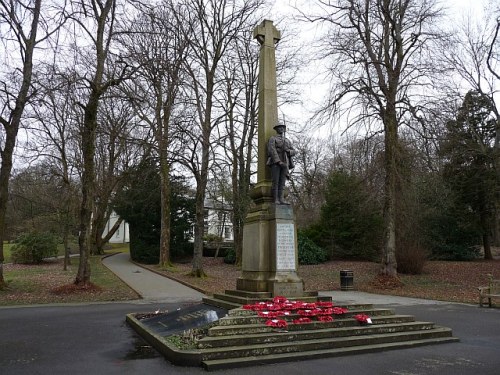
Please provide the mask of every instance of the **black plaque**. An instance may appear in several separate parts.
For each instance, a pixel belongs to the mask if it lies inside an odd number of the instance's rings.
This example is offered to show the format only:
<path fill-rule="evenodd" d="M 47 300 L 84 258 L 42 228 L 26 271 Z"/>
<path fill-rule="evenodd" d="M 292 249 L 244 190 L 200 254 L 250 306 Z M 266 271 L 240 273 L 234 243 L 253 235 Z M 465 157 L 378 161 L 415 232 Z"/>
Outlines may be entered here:
<path fill-rule="evenodd" d="M 201 327 L 218 320 L 219 319 L 227 314 L 227 310 L 205 304 L 197 304 L 188 307 L 169 312 L 154 314 L 145 318 L 136 317 L 144 325 L 155 333 L 163 336 L 167 336 L 194 328 Z"/>

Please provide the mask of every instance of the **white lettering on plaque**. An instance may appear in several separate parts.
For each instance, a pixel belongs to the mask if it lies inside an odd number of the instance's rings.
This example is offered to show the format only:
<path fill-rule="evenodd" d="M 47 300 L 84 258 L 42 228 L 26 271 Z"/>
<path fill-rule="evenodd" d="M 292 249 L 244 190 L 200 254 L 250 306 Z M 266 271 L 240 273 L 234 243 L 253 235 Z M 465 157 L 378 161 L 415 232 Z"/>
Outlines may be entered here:
<path fill-rule="evenodd" d="M 295 255 L 295 247 L 294 228 L 293 224 L 276 223 L 276 270 L 296 270 Z"/>

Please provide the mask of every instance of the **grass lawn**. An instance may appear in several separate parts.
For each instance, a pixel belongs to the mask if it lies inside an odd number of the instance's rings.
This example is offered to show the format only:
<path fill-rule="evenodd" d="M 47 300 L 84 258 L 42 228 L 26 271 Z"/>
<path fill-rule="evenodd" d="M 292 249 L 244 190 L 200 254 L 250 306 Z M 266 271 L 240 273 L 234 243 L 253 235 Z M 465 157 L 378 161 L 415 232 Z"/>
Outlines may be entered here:
<path fill-rule="evenodd" d="M 8 288 L 0 292 L 0 305 L 4 306 L 13 305 L 23 305 L 49 303 L 83 302 L 106 301 L 115 301 L 137 299 L 138 295 L 101 263 L 101 256 L 92 256 L 91 261 L 91 281 L 97 287 L 81 290 L 75 290 L 71 289 L 78 267 L 78 259 L 72 258 L 72 264 L 64 272 L 62 259 L 45 262 L 39 265 L 5 264 L 4 269 L 4 278 L 8 284 Z"/>
<path fill-rule="evenodd" d="M 13 245 L 13 244 L 8 243 L 4 243 L 3 248 L 5 263 L 10 263 L 11 261 L 11 249 Z"/>
<path fill-rule="evenodd" d="M 106 252 L 124 252 L 129 253 L 129 244 L 121 243 L 117 244 L 111 244 L 107 245 L 108 250 L 107 248 Z M 4 255 L 4 259 L 5 259 L 4 263 L 11 263 L 11 248 L 15 245 L 12 243 L 7 243 L 5 242 L 3 246 Z M 78 254 L 78 244 L 72 242 L 69 247 L 72 254 Z M 64 249 L 61 243 L 58 246 L 58 252 L 59 256 L 64 256 Z"/>

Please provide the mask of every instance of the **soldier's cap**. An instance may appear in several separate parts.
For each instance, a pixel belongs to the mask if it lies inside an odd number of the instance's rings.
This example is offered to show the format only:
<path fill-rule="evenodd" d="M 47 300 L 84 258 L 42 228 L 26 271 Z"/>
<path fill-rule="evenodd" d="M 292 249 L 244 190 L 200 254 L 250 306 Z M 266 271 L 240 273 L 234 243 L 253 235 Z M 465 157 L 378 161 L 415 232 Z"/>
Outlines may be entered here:
<path fill-rule="evenodd" d="M 282 123 L 279 123 L 272 128 L 275 129 L 276 129 L 280 127 L 286 128 L 286 125 Z"/>

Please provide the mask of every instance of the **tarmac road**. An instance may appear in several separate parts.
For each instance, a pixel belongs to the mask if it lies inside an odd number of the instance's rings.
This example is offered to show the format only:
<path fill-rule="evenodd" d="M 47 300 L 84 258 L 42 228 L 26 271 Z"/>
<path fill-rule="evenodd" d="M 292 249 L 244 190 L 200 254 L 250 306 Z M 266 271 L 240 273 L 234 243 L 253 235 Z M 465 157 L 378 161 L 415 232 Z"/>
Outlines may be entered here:
<path fill-rule="evenodd" d="M 125 323 L 125 314 L 133 312 L 151 312 L 159 309 L 171 311 L 197 302 L 197 298 L 190 295 L 183 301 L 177 292 L 171 302 L 165 293 L 159 299 L 153 298 L 126 303 L 82 304 L 0 308 L 0 375 L 21 375 L 41 374 L 45 375 L 144 374 L 205 374 L 201 368 L 181 367 L 173 366 L 155 351 L 147 346 Z M 500 309 L 481 308 L 470 305 L 372 295 L 358 292 L 333 292 L 334 300 L 338 303 L 345 301 L 372 301 L 378 305 L 393 307 L 397 313 L 414 315 L 418 320 L 429 321 L 452 328 L 454 336 L 459 337 L 461 342 L 376 353 L 252 367 L 216 372 L 222 374 L 270 374 L 276 375 L 315 374 L 365 375 L 370 374 L 424 375 L 500 375 Z"/>

